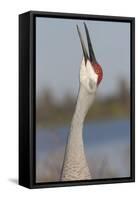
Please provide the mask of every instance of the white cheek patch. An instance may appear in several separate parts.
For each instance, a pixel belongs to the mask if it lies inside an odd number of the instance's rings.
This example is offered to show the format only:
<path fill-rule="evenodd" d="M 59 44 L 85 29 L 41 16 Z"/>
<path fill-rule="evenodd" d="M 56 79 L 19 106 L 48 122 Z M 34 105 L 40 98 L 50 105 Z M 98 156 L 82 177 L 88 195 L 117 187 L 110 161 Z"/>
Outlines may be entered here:
<path fill-rule="evenodd" d="M 87 78 L 88 79 L 86 79 L 81 82 L 85 88 L 86 88 L 89 93 L 95 93 L 97 88 L 97 86 L 96 82 Z"/>
<path fill-rule="evenodd" d="M 93 68 L 90 62 L 88 60 L 85 66 L 85 64 L 82 60 L 82 62 L 80 70 L 80 82 L 82 83 L 89 93 L 91 93 L 95 92 L 97 87 L 97 83 L 98 77 Z"/>
<path fill-rule="evenodd" d="M 97 82 L 93 81 L 90 79 L 89 82 L 89 89 L 90 93 L 96 92 L 97 86 Z"/>
<path fill-rule="evenodd" d="M 99 76 L 95 73 L 94 69 L 89 60 L 88 59 L 86 66 L 87 71 L 90 78 L 91 79 L 97 83 L 98 77 Z"/>

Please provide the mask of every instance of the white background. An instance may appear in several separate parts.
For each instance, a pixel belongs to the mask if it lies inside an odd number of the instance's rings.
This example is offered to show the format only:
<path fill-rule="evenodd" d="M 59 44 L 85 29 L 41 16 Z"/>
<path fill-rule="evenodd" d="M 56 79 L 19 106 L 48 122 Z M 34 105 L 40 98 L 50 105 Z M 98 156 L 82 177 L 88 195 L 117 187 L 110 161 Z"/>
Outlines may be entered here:
<path fill-rule="evenodd" d="M 125 16 L 131 16 L 138 17 L 138 7 L 136 4 L 136 0 L 91 0 L 78 1 L 72 0 L 49 0 L 45 1 L 39 0 L 40 1 L 28 0 L 5 0 L 1 1 L 0 10 L 0 137 L 0 199 L 36 199 L 68 199 L 97 199 L 133 199 L 137 199 L 138 183 L 111 184 L 109 185 L 101 185 L 77 187 L 44 189 L 30 190 L 17 185 L 18 169 L 18 99 L 18 14 L 31 10 L 66 12 L 112 15 Z M 138 27 L 136 23 L 136 30 Z M 136 148 L 136 154 L 138 149 Z M 137 78 L 136 83 L 137 85 Z M 137 101 L 137 94 L 136 99 Z M 137 147 L 137 140 L 136 145 Z"/>

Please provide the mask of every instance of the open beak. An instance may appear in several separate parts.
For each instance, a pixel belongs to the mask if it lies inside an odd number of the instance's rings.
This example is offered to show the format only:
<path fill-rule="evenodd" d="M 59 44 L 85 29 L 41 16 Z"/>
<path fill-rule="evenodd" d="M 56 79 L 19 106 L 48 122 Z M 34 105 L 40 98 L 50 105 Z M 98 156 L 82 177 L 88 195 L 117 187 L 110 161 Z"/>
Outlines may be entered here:
<path fill-rule="evenodd" d="M 81 35 L 78 25 L 77 24 L 77 29 L 79 36 L 82 48 L 85 61 L 85 65 L 88 59 L 89 59 L 86 47 L 85 46 L 84 42 Z"/>
<path fill-rule="evenodd" d="M 85 23 L 84 22 L 84 26 L 86 34 L 88 47 L 89 54 L 87 53 L 87 49 L 86 48 L 80 32 L 78 25 L 77 24 L 77 29 L 79 36 L 82 48 L 85 61 L 85 65 L 88 59 L 92 62 L 90 63 L 97 63 L 96 59 L 92 45 L 90 38 L 88 29 Z"/>

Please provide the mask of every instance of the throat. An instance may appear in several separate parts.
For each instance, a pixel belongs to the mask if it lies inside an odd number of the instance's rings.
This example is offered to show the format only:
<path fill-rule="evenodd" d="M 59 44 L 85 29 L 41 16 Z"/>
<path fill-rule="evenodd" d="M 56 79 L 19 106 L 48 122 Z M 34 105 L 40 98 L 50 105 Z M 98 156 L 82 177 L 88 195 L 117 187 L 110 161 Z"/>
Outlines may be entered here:
<path fill-rule="evenodd" d="M 86 159 L 84 150 L 83 135 L 83 126 L 85 118 L 89 108 L 94 100 L 95 94 L 89 94 L 83 86 L 80 86 L 80 88 L 76 105 L 75 111 L 72 119 L 70 131 L 67 142 L 65 153 L 63 165 L 61 177 L 62 180 L 75 180 L 90 179 L 91 177 Z"/>
<path fill-rule="evenodd" d="M 95 92 L 93 93 L 89 93 L 82 84 L 80 87 L 78 96 L 75 110 L 72 121 L 73 125 L 77 124 L 79 123 L 80 125 L 84 123 L 85 118 L 90 107 L 94 100 L 95 96 Z"/>

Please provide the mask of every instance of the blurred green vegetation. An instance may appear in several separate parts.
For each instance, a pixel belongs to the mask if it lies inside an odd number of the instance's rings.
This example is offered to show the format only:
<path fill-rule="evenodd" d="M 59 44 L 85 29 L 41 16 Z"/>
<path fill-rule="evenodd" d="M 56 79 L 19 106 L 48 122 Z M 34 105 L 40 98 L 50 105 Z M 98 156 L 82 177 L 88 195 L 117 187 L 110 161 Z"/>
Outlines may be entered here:
<path fill-rule="evenodd" d="M 72 96 L 68 94 L 66 95 L 65 96 L 62 102 L 58 103 L 54 101 L 54 95 L 51 90 L 48 90 L 42 93 L 44 94 L 38 99 L 37 98 L 36 113 L 36 120 L 37 126 L 45 127 L 46 126 L 53 126 L 69 124 L 71 121 L 74 112 L 76 101 L 76 99 Z M 130 112 L 130 95 L 128 87 L 126 81 L 122 79 L 118 83 L 117 90 L 115 94 L 104 98 L 98 97 L 97 96 L 93 105 L 90 109 L 87 115 L 86 120 L 86 121 L 95 120 L 115 119 L 124 118 L 129 118 Z"/>

